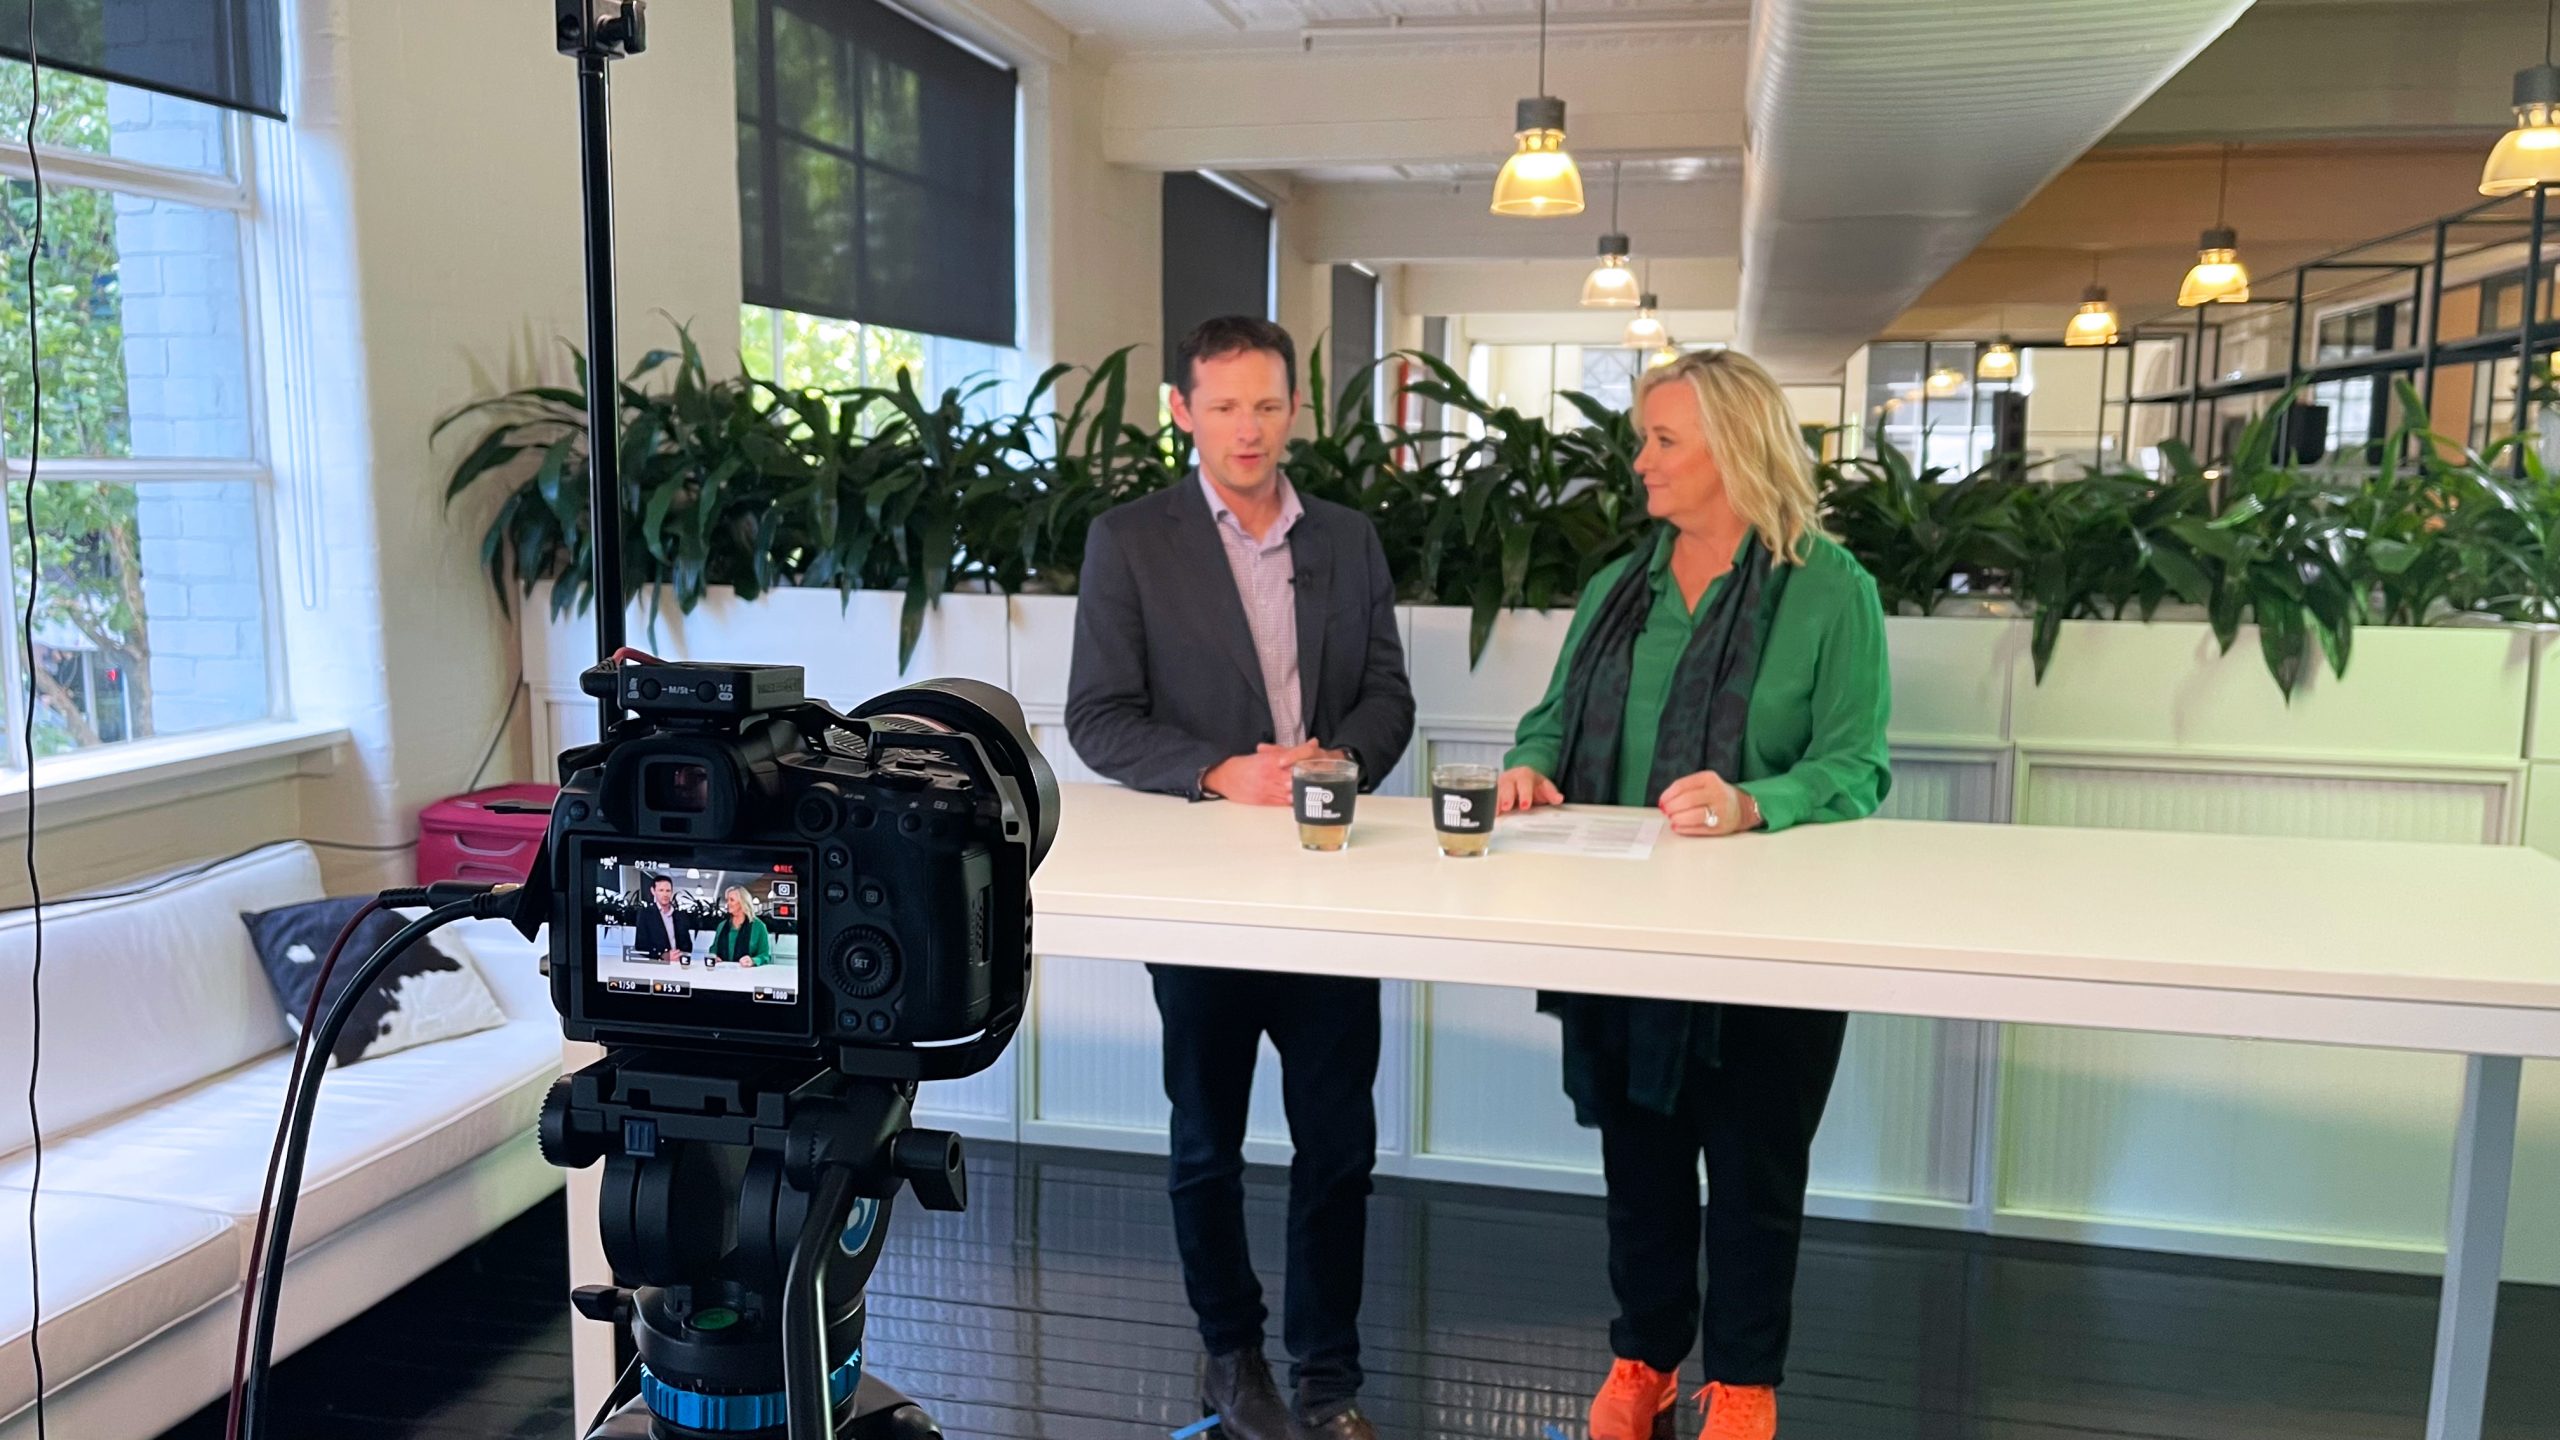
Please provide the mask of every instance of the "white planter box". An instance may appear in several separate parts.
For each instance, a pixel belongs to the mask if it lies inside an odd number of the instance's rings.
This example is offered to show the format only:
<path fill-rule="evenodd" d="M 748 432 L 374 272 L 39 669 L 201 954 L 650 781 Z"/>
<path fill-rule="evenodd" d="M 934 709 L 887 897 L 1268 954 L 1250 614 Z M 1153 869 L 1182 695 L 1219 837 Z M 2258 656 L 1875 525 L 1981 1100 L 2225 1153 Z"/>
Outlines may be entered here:
<path fill-rule="evenodd" d="M 742 603 L 728 587 L 714 587 L 688 616 L 669 599 L 654 618 L 637 602 L 626 615 L 626 642 L 667 659 L 794 663 L 806 668 L 808 694 L 845 708 L 908 681 L 945 677 L 975 678 L 999 685 L 1010 685 L 1006 596 L 946 594 L 926 614 L 915 653 L 902 674 L 897 659 L 899 619 L 904 597 L 894 592 L 783 588 Z M 595 660 L 592 615 L 550 619 L 548 585 L 526 602 L 525 656 L 528 678 L 538 684 L 575 686 L 578 673 Z"/>
<path fill-rule="evenodd" d="M 2065 626 L 2041 685 L 2034 678 L 2031 656 L 2021 646 L 2012 668 L 2010 737 L 2022 747 L 2167 752 L 2355 763 L 2382 761 L 2514 766 L 2521 759 L 2536 636 L 2508 628 L 2362 627 L 2355 635 L 2346 678 L 2339 681 L 2316 653 L 2289 703 L 2268 674 L 2255 627 L 2244 627 L 2227 655 L 2203 623 L 2073 622 Z"/>
<path fill-rule="evenodd" d="M 2527 751 L 2529 758 L 2544 761 L 2560 761 L 2560 670 L 2555 670 L 2555 663 L 2560 663 L 2560 628 L 2545 627 L 2529 633 L 2538 684 L 2533 706 L 2533 722 L 2528 734 Z"/>
<path fill-rule="evenodd" d="M 2010 689 L 2018 656 L 2025 654 L 2031 636 L 2028 622 L 2003 618 L 1889 617 L 1886 622 L 1888 658 L 1893 678 L 1892 740 L 1907 745 L 1974 747 L 2006 743 Z"/>
<path fill-rule="evenodd" d="M 1034 722 L 1062 718 L 1067 698 L 1077 601 L 1071 596 L 1014 596 L 1009 611 L 1009 688 Z"/>
<path fill-rule="evenodd" d="M 2066 626 L 2045 681 L 2034 681 L 2027 621 L 1943 616 L 1888 618 L 1897 743 L 2277 756 L 2310 762 L 2379 760 L 2513 766 L 2526 757 L 2560 760 L 2560 678 L 2534 703 L 2535 657 L 2560 645 L 2551 633 L 2504 628 L 2363 628 L 2344 682 L 2315 665 L 2288 703 L 2267 674 L 2253 629 L 2245 629 L 2227 656 L 2201 622 L 2074 622 Z M 896 662 L 898 593 L 782 589 L 745 604 L 718 588 L 689 616 L 667 604 L 653 628 L 637 604 L 625 623 L 630 642 L 670 658 L 775 661 L 805 665 L 812 695 L 848 705 L 909 680 L 961 675 L 1008 687 L 1036 720 L 1061 719 L 1067 693 L 1076 600 L 1063 596 L 945 595 L 928 614 L 915 656 L 902 676 Z M 1547 687 L 1571 620 L 1568 610 L 1504 612 L 1479 663 L 1468 663 L 1469 613 L 1451 606 L 1401 608 L 1420 727 L 1437 732 L 1507 736 Z M 589 617 L 549 618 L 547 586 L 526 603 L 522 629 L 528 678 L 539 688 L 571 693 L 594 651 Z"/>
<path fill-rule="evenodd" d="M 1427 731 L 1512 736 L 1523 713 L 1544 695 L 1571 621 L 1571 609 L 1502 612 L 1497 618 L 1480 662 L 1469 666 L 1470 611 L 1454 607 L 1411 607 L 1407 663 L 1416 699 L 1418 727 Z"/>

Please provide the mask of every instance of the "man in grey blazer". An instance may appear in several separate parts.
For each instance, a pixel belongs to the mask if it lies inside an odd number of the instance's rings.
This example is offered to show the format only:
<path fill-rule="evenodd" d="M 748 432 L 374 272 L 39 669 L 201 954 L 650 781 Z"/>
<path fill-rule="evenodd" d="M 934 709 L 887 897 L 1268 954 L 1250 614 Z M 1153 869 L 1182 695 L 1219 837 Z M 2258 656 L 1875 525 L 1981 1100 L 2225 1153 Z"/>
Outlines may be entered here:
<path fill-rule="evenodd" d="M 1232 316 L 1204 323 L 1176 352 L 1173 417 L 1194 439 L 1199 469 L 1166 491 L 1107 511 L 1092 524 L 1083 561 L 1066 719 L 1072 748 L 1087 766 L 1130 787 L 1184 797 L 1286 807 L 1293 763 L 1316 754 L 1358 761 L 1364 790 L 1392 771 L 1412 735 L 1415 713 L 1393 610 L 1394 589 L 1374 527 L 1354 510 L 1297 495 L 1279 468 L 1298 405 L 1294 342 L 1278 325 Z M 1172 1118 L 1168 1185 L 1187 1290 L 1203 1336 L 1202 1401 L 1232 1440 L 1375 1440 L 1355 1401 L 1361 1384 L 1357 1320 L 1376 1125 L 1372 1098 L 1381 1034 L 1376 981 L 1153 965 Z M 1267 1033 L 1280 1055 L 1292 1145 L 1283 1339 L 1296 1361 L 1294 1405 L 1283 1400 L 1263 1356 L 1265 1309 L 1245 1241 L 1242 1146 L 1258 1043 Z"/>

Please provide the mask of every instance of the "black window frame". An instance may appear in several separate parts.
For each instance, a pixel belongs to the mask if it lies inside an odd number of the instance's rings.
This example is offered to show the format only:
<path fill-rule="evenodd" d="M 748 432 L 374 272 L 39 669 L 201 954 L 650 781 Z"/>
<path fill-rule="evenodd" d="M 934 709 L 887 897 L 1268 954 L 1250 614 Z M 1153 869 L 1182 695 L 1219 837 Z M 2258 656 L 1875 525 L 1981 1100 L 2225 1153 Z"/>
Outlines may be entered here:
<path fill-rule="evenodd" d="M 733 0 L 733 23 L 740 49 L 738 106 L 743 292 L 747 304 L 940 337 L 1013 348 L 1019 335 L 1019 74 L 874 0 Z M 863 90 L 866 55 L 890 58 L 919 76 L 919 86 L 940 87 L 920 108 L 955 113 L 973 104 L 988 112 L 953 143 L 986 163 L 962 167 L 981 172 L 981 184 L 956 183 L 927 162 L 920 168 L 871 155 Z M 851 168 L 855 179 L 849 215 L 851 295 L 824 293 L 790 272 L 791 239 L 784 226 L 784 160 L 797 151 L 819 155 Z M 775 37 L 777 11 L 827 31 L 854 52 L 848 94 L 851 146 L 782 124 Z M 884 281 L 869 242 L 879 230 L 871 193 L 874 177 L 912 187 L 926 198 L 926 214 L 909 229 L 923 237 L 921 250 L 900 253 L 902 272 L 925 280 Z M 932 151 L 936 134 L 921 131 L 920 148 Z M 978 254 L 962 257 L 964 243 Z"/>

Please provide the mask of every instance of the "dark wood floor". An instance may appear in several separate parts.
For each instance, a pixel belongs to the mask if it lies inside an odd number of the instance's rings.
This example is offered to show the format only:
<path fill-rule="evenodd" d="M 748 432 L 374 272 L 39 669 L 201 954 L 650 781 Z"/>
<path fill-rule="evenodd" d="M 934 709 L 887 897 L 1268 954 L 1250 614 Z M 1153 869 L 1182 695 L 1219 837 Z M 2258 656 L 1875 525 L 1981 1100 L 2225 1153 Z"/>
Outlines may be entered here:
<path fill-rule="evenodd" d="M 1785 1419 L 1790 1440 L 2340 1440 L 2421 1435 L 2435 1302 L 2432 1281 L 2201 1261 L 1827 1223 L 1808 1237 Z M 1190 1379 L 1194 1350 L 1155 1161 L 982 1145 L 972 1148 L 973 1210 L 955 1217 L 904 1206 L 872 1292 L 871 1367 L 928 1404 L 951 1436 L 1067 1440 L 1160 1436 L 1198 1417 Z M 1535 1440 L 1552 1421 L 1578 1437 L 1581 1406 L 1607 1365 L 1602 1230 L 1597 1201 L 1385 1181 L 1374 1203 L 1364 1335 L 1372 1379 L 1367 1404 L 1389 1440 Z M 554 1200 L 278 1368 L 278 1440 L 558 1440 L 571 1432 L 561 1208 Z M 2489 1432 L 2499 1440 L 2560 1435 L 2560 1291 L 2510 1287 L 2504 1297 Z M 1256 1256 L 1268 1275 L 1278 1258 L 1285 1175 L 1257 1169 L 1250 1189 Z M 165 1440 L 219 1440 L 220 1414 L 208 1411 Z"/>

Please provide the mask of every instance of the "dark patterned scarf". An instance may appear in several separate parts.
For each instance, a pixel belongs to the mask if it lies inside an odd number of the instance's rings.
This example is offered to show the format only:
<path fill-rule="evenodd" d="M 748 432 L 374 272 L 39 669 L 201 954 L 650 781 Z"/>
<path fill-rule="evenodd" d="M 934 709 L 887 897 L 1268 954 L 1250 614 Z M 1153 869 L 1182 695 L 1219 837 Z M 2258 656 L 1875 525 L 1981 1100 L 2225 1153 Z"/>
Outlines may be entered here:
<path fill-rule="evenodd" d="M 1740 780 L 1745 721 L 1764 643 L 1792 567 L 1775 565 L 1768 547 L 1753 537 L 1698 623 L 1675 669 L 1660 721 L 1643 803 L 1653 804 L 1675 780 L 1702 770 Z M 1710 1065 L 1717 1063 L 1718 1007 L 1667 1000 L 1542 993 L 1539 1006 L 1564 1021 L 1566 1087 L 1585 1125 L 1623 1102 L 1668 1115 L 1676 1108 L 1691 1055 Z M 1674 532 L 1666 525 L 1637 553 L 1601 602 L 1568 666 L 1563 702 L 1564 729 L 1556 780 L 1568 803 L 1615 804 L 1634 647 L 1654 604 L 1653 561 L 1673 543 Z"/>

